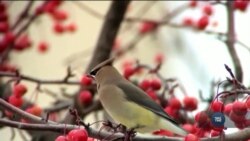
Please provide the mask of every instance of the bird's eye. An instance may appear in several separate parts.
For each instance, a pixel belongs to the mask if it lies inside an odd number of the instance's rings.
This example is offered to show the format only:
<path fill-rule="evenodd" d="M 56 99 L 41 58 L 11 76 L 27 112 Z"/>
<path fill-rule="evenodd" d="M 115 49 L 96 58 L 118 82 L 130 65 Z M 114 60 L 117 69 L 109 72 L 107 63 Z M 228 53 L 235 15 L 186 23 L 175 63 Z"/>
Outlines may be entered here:
<path fill-rule="evenodd" d="M 95 76 L 97 72 L 97 70 L 93 70 L 89 73 L 91 76 Z"/>

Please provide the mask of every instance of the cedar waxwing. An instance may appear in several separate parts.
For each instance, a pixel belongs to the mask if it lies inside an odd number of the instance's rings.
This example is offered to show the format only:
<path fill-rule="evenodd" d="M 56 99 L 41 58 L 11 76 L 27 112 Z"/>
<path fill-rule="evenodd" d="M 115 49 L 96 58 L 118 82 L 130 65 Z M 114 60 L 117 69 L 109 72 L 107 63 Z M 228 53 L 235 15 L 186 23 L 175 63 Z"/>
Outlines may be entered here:
<path fill-rule="evenodd" d="M 161 129 L 165 129 L 182 136 L 188 135 L 186 131 L 180 127 L 178 125 L 163 109 L 163 108 L 150 98 L 145 92 L 129 81 L 122 76 L 111 64 L 111 60 L 107 60 L 102 63 L 96 66 L 90 73 L 95 79 L 97 84 L 97 89 L 100 100 L 104 108 L 107 112 L 113 119 L 116 122 L 118 122 L 124 125 L 128 128 L 135 128 L 135 131 L 142 133 L 150 133 L 156 130 Z"/>

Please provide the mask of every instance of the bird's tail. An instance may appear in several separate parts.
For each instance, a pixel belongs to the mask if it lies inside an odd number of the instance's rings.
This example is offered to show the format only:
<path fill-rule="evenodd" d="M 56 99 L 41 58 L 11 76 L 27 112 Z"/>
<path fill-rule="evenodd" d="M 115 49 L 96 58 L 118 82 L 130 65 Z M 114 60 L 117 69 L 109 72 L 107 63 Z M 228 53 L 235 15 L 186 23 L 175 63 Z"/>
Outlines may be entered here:
<path fill-rule="evenodd" d="M 178 125 L 175 124 L 170 121 L 169 121 L 165 119 L 161 118 L 159 123 L 160 123 L 161 128 L 164 129 L 168 130 L 169 131 L 182 136 L 185 136 L 189 133 L 186 131 Z"/>

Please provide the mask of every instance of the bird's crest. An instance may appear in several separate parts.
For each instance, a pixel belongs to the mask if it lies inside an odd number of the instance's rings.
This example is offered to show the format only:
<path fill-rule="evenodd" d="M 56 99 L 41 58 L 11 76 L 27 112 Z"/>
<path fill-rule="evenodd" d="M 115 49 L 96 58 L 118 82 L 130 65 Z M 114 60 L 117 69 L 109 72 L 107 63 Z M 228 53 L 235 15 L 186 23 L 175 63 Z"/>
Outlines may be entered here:
<path fill-rule="evenodd" d="M 95 76 L 98 71 L 104 66 L 109 66 L 110 65 L 111 66 L 112 65 L 115 58 L 116 57 L 111 57 L 113 58 L 110 58 L 102 62 L 97 65 L 90 71 L 90 75 Z"/>

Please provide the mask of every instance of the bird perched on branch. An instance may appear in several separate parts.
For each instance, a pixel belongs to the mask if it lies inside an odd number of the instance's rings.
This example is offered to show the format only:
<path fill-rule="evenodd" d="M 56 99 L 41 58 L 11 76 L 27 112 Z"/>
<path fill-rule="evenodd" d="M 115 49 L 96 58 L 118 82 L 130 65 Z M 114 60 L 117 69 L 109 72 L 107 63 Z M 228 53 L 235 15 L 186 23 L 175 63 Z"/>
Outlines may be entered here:
<path fill-rule="evenodd" d="M 142 90 L 123 77 L 118 71 L 117 69 L 112 66 L 113 59 L 109 59 L 97 65 L 90 73 L 91 76 L 95 78 L 97 85 L 97 89 L 100 100 L 104 108 L 107 112 L 115 121 L 120 123 L 124 125 L 128 128 L 135 128 L 135 131 L 142 133 L 150 133 L 156 130 L 161 129 L 165 129 L 170 131 L 179 135 L 185 136 L 187 133 L 185 130 L 178 126 L 178 125 L 163 109 L 163 108 L 154 101 Z"/>

